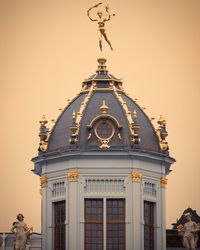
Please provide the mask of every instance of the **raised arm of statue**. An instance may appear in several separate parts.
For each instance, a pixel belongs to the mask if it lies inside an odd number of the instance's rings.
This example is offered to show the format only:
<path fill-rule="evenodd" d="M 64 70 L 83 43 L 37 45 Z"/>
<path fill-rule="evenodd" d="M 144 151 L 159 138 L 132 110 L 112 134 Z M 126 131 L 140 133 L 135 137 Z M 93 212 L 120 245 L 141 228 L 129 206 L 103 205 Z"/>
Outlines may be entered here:
<path fill-rule="evenodd" d="M 111 18 L 111 16 L 115 16 L 115 14 L 113 14 L 111 15 L 109 11 L 109 6 L 107 4 L 106 9 L 107 14 L 108 12 L 108 17 L 103 19 L 105 20 L 103 21 L 109 21 Z"/>
<path fill-rule="evenodd" d="M 91 18 L 90 13 L 90 12 L 92 9 L 97 7 L 103 3 L 101 2 L 97 4 L 87 10 L 87 15 L 91 21 L 99 21 L 96 19 Z"/>

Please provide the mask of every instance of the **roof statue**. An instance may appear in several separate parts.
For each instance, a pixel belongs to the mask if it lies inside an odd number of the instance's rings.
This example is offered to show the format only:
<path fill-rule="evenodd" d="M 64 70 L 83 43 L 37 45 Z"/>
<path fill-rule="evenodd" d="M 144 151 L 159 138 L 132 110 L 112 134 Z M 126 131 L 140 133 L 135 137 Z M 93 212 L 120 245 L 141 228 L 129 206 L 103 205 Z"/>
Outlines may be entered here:
<path fill-rule="evenodd" d="M 183 213 L 179 220 L 178 218 L 177 221 L 178 222 L 171 224 L 173 225 L 173 229 L 177 231 L 180 236 L 182 236 L 182 244 L 186 250 L 195 250 L 197 246 L 198 240 L 198 233 L 200 230 L 200 218 L 194 209 L 193 211 L 189 206 Z"/>
<path fill-rule="evenodd" d="M 28 228 L 26 224 L 24 222 L 24 217 L 20 212 L 17 216 L 17 219 L 18 221 L 13 222 L 13 225 L 11 229 L 11 232 L 15 233 L 16 237 L 15 240 L 14 249 L 17 250 L 22 250 L 26 249 L 26 245 L 28 240 L 29 240 L 30 235 L 33 233 L 33 229 L 32 227 Z"/>
<path fill-rule="evenodd" d="M 91 14 L 91 10 L 98 7 L 104 3 L 101 2 L 88 9 L 87 14 L 87 15 L 91 21 L 96 22 L 98 23 L 99 37 L 99 45 L 101 52 L 103 48 L 102 43 L 102 38 L 104 38 L 106 42 L 107 42 L 111 49 L 112 51 L 113 49 L 113 48 L 110 41 L 108 39 L 105 29 L 105 22 L 109 21 L 111 20 L 111 16 L 115 16 L 115 14 L 110 14 L 109 9 L 109 5 L 105 6 L 106 12 L 106 16 L 105 14 L 104 16 L 102 11 L 98 11 L 97 14 L 97 19 L 93 19 L 90 14 Z"/>

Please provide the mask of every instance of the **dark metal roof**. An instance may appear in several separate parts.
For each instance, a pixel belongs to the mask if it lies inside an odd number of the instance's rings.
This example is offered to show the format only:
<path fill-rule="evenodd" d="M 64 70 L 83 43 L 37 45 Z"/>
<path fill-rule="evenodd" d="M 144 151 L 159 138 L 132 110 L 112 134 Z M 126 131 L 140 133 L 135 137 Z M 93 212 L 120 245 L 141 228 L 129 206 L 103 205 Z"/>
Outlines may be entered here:
<path fill-rule="evenodd" d="M 196 210 L 191 209 L 193 208 L 187 207 L 189 208 L 185 209 L 183 213 L 179 219 L 177 219 L 176 223 L 171 224 L 173 225 L 173 228 L 171 229 L 175 229 L 173 230 L 178 229 L 176 228 L 180 225 L 184 225 L 187 222 L 185 214 L 188 214 L 188 212 L 191 216 L 192 221 L 193 221 L 200 225 L 200 217 L 197 213 Z"/>
<path fill-rule="evenodd" d="M 93 135 L 89 141 L 88 139 L 89 133 L 86 126 L 92 121 L 92 119 L 100 114 L 100 108 L 104 99 L 108 109 L 108 114 L 115 118 L 122 126 L 121 135 L 121 139 L 117 138 L 117 136 L 112 139 L 110 143 L 110 148 L 105 150 L 111 150 L 115 149 L 122 150 L 138 150 L 142 151 L 160 153 L 159 141 L 151 122 L 147 116 L 139 106 L 131 98 L 126 95 L 121 87 L 121 81 L 110 74 L 109 75 L 104 63 L 99 66 L 96 74 L 93 75 L 83 82 L 83 88 L 80 94 L 67 106 L 58 119 L 52 131 L 49 139 L 47 152 L 62 150 L 76 150 L 78 149 L 82 151 L 95 150 L 100 150 L 98 140 Z M 123 103 L 120 102 L 119 99 L 111 88 L 112 84 L 116 87 L 116 90 L 126 104 L 125 104 L 130 112 L 131 114 L 135 109 L 137 112 L 137 121 L 140 126 L 138 132 L 140 140 L 139 144 L 133 146 L 131 143 L 130 123 L 127 118 L 127 115 L 123 107 Z M 73 111 L 79 112 L 81 106 L 84 102 L 88 98 L 84 109 L 83 110 L 79 126 L 78 138 L 78 142 L 75 146 L 70 143 L 70 138 L 72 133 L 71 128 L 73 122 L 72 115 Z M 96 86 L 90 94 L 89 94 L 94 82 Z"/>

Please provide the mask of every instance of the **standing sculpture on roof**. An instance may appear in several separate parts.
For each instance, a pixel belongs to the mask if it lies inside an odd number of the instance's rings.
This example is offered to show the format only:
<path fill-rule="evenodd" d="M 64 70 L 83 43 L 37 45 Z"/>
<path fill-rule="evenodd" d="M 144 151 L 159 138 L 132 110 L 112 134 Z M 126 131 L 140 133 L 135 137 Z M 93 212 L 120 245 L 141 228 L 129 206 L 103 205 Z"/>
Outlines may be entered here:
<path fill-rule="evenodd" d="M 191 214 L 190 213 L 186 213 L 185 216 L 187 221 L 182 227 L 180 230 L 181 233 L 183 237 L 183 246 L 188 250 L 194 250 L 196 249 L 196 245 L 198 240 L 198 236 L 197 232 L 199 231 L 199 227 L 198 226 L 191 218 Z M 180 229 L 180 226 L 179 227 Z"/>
<path fill-rule="evenodd" d="M 96 8 L 102 4 L 103 3 L 99 3 L 88 9 L 87 14 L 90 20 L 94 22 L 98 22 L 99 38 L 99 45 L 101 52 L 102 50 L 102 38 L 106 39 L 105 40 L 109 45 L 112 51 L 113 49 L 111 43 L 108 39 L 105 29 L 105 23 L 106 21 L 110 21 L 111 17 L 111 16 L 115 16 L 115 14 L 110 14 L 109 10 L 109 6 L 108 5 L 104 8 L 106 8 L 107 16 L 103 15 L 103 12 L 99 11 L 97 13 L 98 18 L 96 19 L 91 18 L 90 13 L 91 10 L 95 8 Z"/>
<path fill-rule="evenodd" d="M 24 220 L 24 217 L 21 213 L 17 215 L 17 219 L 18 221 L 13 222 L 13 225 L 11 229 L 11 232 L 15 234 L 16 238 L 15 237 L 14 249 L 17 250 L 25 250 L 26 248 L 27 241 L 32 233 L 33 228 L 28 228 L 26 224 L 25 224 L 23 220 Z"/>

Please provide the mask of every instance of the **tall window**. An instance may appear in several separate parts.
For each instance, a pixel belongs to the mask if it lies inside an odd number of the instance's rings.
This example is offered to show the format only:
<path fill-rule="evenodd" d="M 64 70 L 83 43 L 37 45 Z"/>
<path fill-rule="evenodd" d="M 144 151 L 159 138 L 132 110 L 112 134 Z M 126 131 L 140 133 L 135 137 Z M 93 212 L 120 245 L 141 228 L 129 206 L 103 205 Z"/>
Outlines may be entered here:
<path fill-rule="evenodd" d="M 125 250 L 125 200 L 123 199 L 107 199 L 106 205 L 107 233 L 107 250 Z"/>
<path fill-rule="evenodd" d="M 103 250 L 103 199 L 85 199 L 85 250 Z"/>
<path fill-rule="evenodd" d="M 85 250 L 125 250 L 125 199 L 85 199 Z M 104 245 L 106 245 L 106 249 L 104 249 Z"/>
<path fill-rule="evenodd" d="M 65 201 L 60 201 L 62 202 L 58 202 L 54 203 L 54 212 L 55 228 L 55 232 L 54 236 L 55 242 L 54 240 L 55 250 L 65 250 Z"/>
<path fill-rule="evenodd" d="M 154 203 L 145 201 L 144 204 L 144 238 L 144 250 L 154 250 Z"/>

